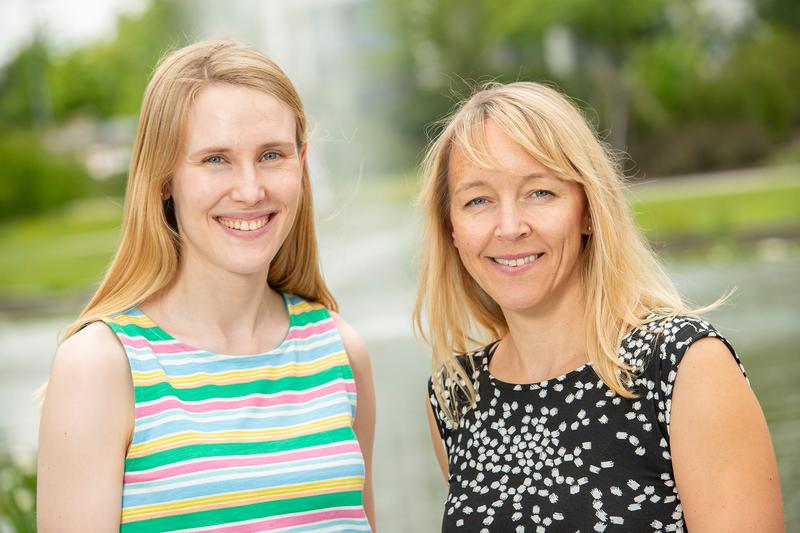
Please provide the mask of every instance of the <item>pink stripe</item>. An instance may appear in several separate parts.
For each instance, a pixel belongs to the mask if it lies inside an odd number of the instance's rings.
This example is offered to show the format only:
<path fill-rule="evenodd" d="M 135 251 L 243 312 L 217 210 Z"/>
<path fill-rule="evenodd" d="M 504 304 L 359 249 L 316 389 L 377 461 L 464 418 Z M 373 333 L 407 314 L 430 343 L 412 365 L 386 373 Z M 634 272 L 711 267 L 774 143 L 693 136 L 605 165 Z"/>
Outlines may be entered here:
<path fill-rule="evenodd" d="M 168 479 L 172 477 L 203 471 L 251 466 L 257 466 L 289 462 L 327 456 L 332 456 L 345 453 L 361 452 L 358 443 L 354 441 L 327 447 L 280 453 L 275 453 L 264 456 L 241 456 L 212 459 L 200 462 L 169 467 L 142 473 L 126 473 L 124 477 L 124 484 L 129 484 Z"/>
<path fill-rule="evenodd" d="M 305 327 L 302 329 L 296 328 L 292 328 L 287 336 L 287 340 L 302 339 L 306 339 L 312 336 L 330 331 L 336 328 L 335 323 L 332 318 L 324 321 L 316 323 L 311 326 Z"/>
<path fill-rule="evenodd" d="M 268 397 L 260 396 L 249 398 L 230 400 L 221 400 L 199 404 L 195 403 L 187 403 L 172 397 L 165 398 L 157 403 L 147 405 L 136 408 L 135 415 L 137 419 L 158 414 L 170 409 L 180 409 L 185 412 L 196 413 L 204 413 L 216 411 L 225 411 L 248 407 L 262 408 L 283 405 L 302 404 L 339 391 L 343 388 L 349 393 L 356 394 L 354 381 L 347 381 L 343 383 L 333 383 L 319 389 L 306 393 L 291 391 Z"/>
<path fill-rule="evenodd" d="M 123 345 L 135 348 L 149 348 L 156 353 L 170 353 L 197 352 L 197 349 L 180 342 L 167 340 L 161 341 L 153 341 L 136 337 L 130 337 L 120 334 L 118 336 Z"/>
<path fill-rule="evenodd" d="M 362 519 L 366 521 L 366 516 L 363 509 L 333 509 L 331 510 L 308 513 L 302 515 L 285 517 L 274 519 L 263 520 L 237 526 L 227 525 L 221 528 L 216 528 L 212 530 L 204 530 L 210 532 L 220 532 L 245 533 L 258 532 L 293 526 L 298 526 L 318 523 L 321 527 L 325 521 L 340 519 Z"/>

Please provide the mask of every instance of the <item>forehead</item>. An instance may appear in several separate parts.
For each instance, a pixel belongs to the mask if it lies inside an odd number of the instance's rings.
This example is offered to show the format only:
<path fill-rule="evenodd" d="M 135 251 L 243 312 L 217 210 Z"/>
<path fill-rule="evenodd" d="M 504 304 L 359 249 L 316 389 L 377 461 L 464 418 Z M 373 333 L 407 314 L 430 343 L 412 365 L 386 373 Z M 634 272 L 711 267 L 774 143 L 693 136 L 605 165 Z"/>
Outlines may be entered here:
<path fill-rule="evenodd" d="M 547 168 L 538 162 L 529 152 L 491 121 L 488 121 L 473 134 L 463 136 L 458 140 L 454 140 L 450 148 L 447 167 L 448 183 L 451 188 L 463 181 L 479 178 L 490 181 L 512 177 L 522 178 L 532 176 L 553 177 Z"/>
<path fill-rule="evenodd" d="M 253 88 L 222 83 L 215 83 L 202 88 L 196 95 L 190 107 L 187 119 L 186 131 L 189 144 L 200 142 L 223 142 L 250 136 L 269 136 L 271 140 L 294 140 L 295 130 L 295 116 L 291 109 L 271 94 Z"/>

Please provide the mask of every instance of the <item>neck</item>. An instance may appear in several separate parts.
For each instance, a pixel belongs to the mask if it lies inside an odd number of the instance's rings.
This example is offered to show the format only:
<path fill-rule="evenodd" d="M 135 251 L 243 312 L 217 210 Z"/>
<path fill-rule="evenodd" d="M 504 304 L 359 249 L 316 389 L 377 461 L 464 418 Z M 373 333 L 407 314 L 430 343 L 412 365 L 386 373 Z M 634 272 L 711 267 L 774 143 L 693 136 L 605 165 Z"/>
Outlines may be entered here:
<path fill-rule="evenodd" d="M 243 275 L 212 269 L 199 262 L 185 261 L 180 267 L 175 280 L 167 290 L 156 298 L 146 303 L 147 315 L 153 315 L 157 323 L 167 325 L 175 333 L 195 345 L 214 348 L 223 353 L 254 353 L 273 343 L 275 337 L 279 340 L 286 327 L 287 320 L 284 304 L 280 295 L 267 285 L 267 272 Z M 198 331 L 198 323 L 203 325 L 202 332 Z"/>
<path fill-rule="evenodd" d="M 586 347 L 584 319 L 585 309 L 584 292 L 581 283 L 575 283 L 560 294 L 553 294 L 544 305 L 524 311 L 503 311 L 510 331 L 502 340 L 492 361 L 498 372 L 502 372 L 513 382 L 537 382 L 561 375 L 576 368 L 588 360 Z"/>

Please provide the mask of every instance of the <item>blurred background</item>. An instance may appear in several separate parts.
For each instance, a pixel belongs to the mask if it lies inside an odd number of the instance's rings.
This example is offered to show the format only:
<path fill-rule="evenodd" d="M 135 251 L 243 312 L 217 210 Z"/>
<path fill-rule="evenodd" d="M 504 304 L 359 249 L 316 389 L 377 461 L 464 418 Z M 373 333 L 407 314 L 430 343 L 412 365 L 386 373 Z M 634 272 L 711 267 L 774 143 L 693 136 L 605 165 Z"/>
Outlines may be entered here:
<path fill-rule="evenodd" d="M 416 169 L 434 122 L 482 81 L 543 80 L 571 95 L 613 148 L 623 153 L 637 219 L 684 293 L 695 303 L 709 303 L 731 288 L 738 289 L 730 302 L 709 317 L 738 349 L 765 412 L 779 460 L 788 530 L 800 531 L 800 242 L 800 8 L 795 0 L 471 0 L 226 0 L 1 0 L 0 13 L 0 531 L 34 531 L 35 460 L 38 416 L 34 390 L 45 381 L 60 331 L 77 315 L 108 265 L 118 239 L 123 191 L 141 96 L 154 64 L 165 52 L 198 38 L 229 37 L 254 45 L 278 62 L 295 82 L 305 102 L 313 130 L 310 149 L 323 268 L 346 317 L 365 336 L 372 353 L 379 402 L 375 471 L 379 523 L 383 532 L 437 531 L 445 489 L 431 452 L 422 402 L 430 361 L 425 348 L 414 340 L 410 325 L 420 225 L 412 203 L 419 183 Z"/>

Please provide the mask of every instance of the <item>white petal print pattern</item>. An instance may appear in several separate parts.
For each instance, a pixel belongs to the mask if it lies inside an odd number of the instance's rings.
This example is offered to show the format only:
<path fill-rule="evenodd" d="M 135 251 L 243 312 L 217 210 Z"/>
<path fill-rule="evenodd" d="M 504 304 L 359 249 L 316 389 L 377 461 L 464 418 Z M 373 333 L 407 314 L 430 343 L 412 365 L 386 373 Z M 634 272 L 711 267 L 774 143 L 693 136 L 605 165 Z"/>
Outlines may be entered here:
<path fill-rule="evenodd" d="M 442 532 L 539 532 L 553 531 L 654 531 L 683 532 L 685 528 L 679 496 L 674 482 L 668 442 L 672 389 L 682 356 L 693 342 L 709 335 L 725 340 L 707 321 L 689 317 L 650 318 L 650 322 L 624 336 L 619 351 L 620 358 L 636 370 L 635 389 L 639 397 L 629 400 L 616 395 L 601 381 L 588 363 L 562 376 L 542 382 L 524 385 L 503 383 L 487 371 L 496 343 L 458 359 L 471 373 L 478 397 L 475 408 L 462 407 L 458 427 L 449 427 L 429 384 L 429 395 L 449 460 L 449 493 L 445 504 Z"/>

